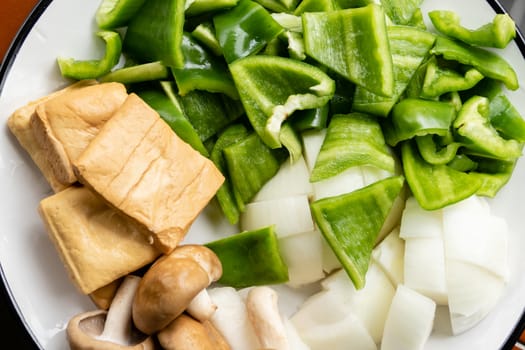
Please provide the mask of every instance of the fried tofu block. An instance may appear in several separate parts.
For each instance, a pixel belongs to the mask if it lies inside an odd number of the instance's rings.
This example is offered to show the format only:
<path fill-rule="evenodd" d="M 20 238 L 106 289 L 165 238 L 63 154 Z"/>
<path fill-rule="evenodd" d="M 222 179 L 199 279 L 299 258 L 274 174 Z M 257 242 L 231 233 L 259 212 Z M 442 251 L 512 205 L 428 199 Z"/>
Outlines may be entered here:
<path fill-rule="evenodd" d="M 66 186 L 77 181 L 70 162 L 75 159 L 81 154 L 103 125 L 123 103 L 127 96 L 126 87 L 120 83 L 111 82 L 93 85 L 71 90 L 57 96 L 39 104 L 31 117 L 30 123 L 36 143 L 43 151 L 52 169 L 54 176 L 58 181 Z"/>
<path fill-rule="evenodd" d="M 154 261 L 161 254 L 147 240 L 140 226 L 110 206 L 99 196 L 86 187 L 71 186 L 42 200 L 39 205 L 39 213 L 45 224 L 48 234 L 55 246 L 74 285 L 84 294 L 90 294 L 126 275 Z"/>
<path fill-rule="evenodd" d="M 160 117 L 157 112 L 148 106 L 141 98 L 131 93 L 122 106 L 104 126 L 73 165 L 78 179 L 96 191 L 113 206 L 138 222 L 148 230 L 153 244 L 164 253 L 170 253 L 181 241 L 197 216 L 213 197 L 225 179 L 211 160 L 203 156 L 178 137 Z"/>
<path fill-rule="evenodd" d="M 43 103 L 62 94 L 78 89 L 98 83 L 94 80 L 84 80 L 71 85 L 65 88 L 30 102 L 14 111 L 10 116 L 7 123 L 9 129 L 22 147 L 29 155 L 44 177 L 51 187 L 54 192 L 58 192 L 68 186 L 59 181 L 55 176 L 51 164 L 48 160 L 48 153 L 38 145 L 35 139 L 31 125 L 31 118 L 38 106 Z"/>

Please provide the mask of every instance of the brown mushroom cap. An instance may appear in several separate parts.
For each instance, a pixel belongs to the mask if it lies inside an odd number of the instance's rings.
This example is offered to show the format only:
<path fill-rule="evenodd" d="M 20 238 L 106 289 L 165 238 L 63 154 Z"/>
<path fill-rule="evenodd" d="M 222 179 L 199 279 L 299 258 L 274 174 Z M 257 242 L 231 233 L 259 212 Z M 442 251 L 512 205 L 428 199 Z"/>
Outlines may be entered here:
<path fill-rule="evenodd" d="M 132 311 L 134 323 L 138 329 L 147 334 L 152 334 L 164 328 L 177 317 L 182 314 L 190 303 L 201 291 L 209 286 L 211 282 L 218 279 L 222 273 L 222 267 L 220 261 L 213 251 L 204 246 L 196 245 L 184 245 L 176 248 L 173 252 L 158 259 L 143 276 L 134 298 Z"/>
<path fill-rule="evenodd" d="M 229 350 L 230 347 L 219 332 L 208 322 L 202 323 L 183 313 L 157 334 L 157 337 L 162 348 L 166 350 Z"/>

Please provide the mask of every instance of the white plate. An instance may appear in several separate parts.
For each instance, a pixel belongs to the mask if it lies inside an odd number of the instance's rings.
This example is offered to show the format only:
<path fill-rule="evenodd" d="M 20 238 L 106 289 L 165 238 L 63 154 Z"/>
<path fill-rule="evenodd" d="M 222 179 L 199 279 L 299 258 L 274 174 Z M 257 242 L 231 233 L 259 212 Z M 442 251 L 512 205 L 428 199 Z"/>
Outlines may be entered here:
<path fill-rule="evenodd" d="M 69 281 L 64 268 L 44 229 L 36 210 L 39 200 L 50 194 L 50 189 L 31 160 L 20 147 L 6 127 L 7 118 L 14 110 L 30 101 L 66 85 L 66 81 L 61 78 L 55 60 L 60 55 L 81 58 L 93 58 L 103 51 L 102 43 L 92 35 L 96 29 L 93 15 L 100 0 L 46 0 L 37 7 L 42 16 L 34 14 L 25 27 L 29 32 L 24 41 L 21 36 L 11 50 L 4 68 L 0 93 L 0 119 L 2 123 L 2 135 L 0 139 L 0 192 L 2 196 L 0 203 L 0 258 L 2 277 L 14 304 L 27 328 L 35 341 L 42 349 L 68 349 L 64 329 L 70 318 L 77 313 L 93 309 L 93 305 L 87 297 L 80 295 Z M 510 227 L 510 250 L 511 278 L 504 295 L 496 309 L 476 327 L 459 336 L 451 337 L 439 320 L 425 349 L 496 349 L 501 347 L 518 322 L 525 306 L 525 260 L 520 256 L 525 248 L 525 234 L 522 223 L 523 203 L 525 196 L 525 164 L 521 159 L 511 181 L 492 202 L 494 212 L 508 219 Z M 427 0 L 422 8 L 427 12 L 430 8 L 455 10 L 462 16 L 464 25 L 474 28 L 493 19 L 494 11 L 490 1 L 470 0 Z M 234 232 L 234 228 L 216 222 L 217 213 L 208 211 L 196 223 L 188 239 L 197 242 Z M 512 43 L 502 54 L 516 69 L 522 88 L 508 95 L 518 110 L 525 111 L 525 60 L 516 43 Z M 287 295 L 282 298 L 282 304 L 294 305 L 298 300 L 294 295 Z M 196 232 L 208 232 L 204 236 Z"/>

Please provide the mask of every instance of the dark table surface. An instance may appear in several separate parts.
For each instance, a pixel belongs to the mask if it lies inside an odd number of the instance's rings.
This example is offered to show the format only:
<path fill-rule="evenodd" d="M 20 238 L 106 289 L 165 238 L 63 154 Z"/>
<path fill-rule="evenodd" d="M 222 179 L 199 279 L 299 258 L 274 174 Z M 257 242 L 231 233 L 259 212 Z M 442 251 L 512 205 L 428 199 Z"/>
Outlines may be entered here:
<path fill-rule="evenodd" d="M 8 348 L 20 350 L 29 350 L 38 349 L 26 330 L 11 302 L 11 299 L 2 281 L 0 279 L 0 326 L 1 324 L 0 333 L 3 337 L 5 345 L 10 344 Z M 11 43 L 24 21 L 39 0 L 0 0 L 0 58 L 2 60 L 8 50 Z M 524 0 L 501 0 L 502 5 L 511 10 L 515 2 Z M 521 20 L 524 16 L 521 12 L 525 6 L 514 6 L 514 8 L 519 9 L 520 13 L 516 14 L 510 13 Z M 515 346 L 514 350 L 525 349 L 525 347 L 521 347 Z M 525 332 L 521 338 L 525 344 Z"/>

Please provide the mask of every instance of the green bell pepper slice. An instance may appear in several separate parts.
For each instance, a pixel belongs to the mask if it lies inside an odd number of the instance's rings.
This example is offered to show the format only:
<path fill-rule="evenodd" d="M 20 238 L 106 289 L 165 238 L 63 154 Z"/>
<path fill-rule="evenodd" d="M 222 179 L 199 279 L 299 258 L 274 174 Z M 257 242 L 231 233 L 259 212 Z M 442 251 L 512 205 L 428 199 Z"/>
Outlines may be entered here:
<path fill-rule="evenodd" d="M 222 10 L 228 9 L 232 7 L 236 6 L 239 0 L 187 0 L 186 7 L 185 15 L 190 16 L 195 16 Z"/>
<path fill-rule="evenodd" d="M 373 1 L 375 0 L 334 0 L 335 5 L 337 10 L 338 9 L 345 9 L 363 7 L 368 5 L 375 2 Z"/>
<path fill-rule="evenodd" d="M 294 111 L 320 107 L 326 104 L 333 97 L 335 86 L 334 81 L 325 73 L 317 67 L 289 58 L 274 56 L 256 55 L 240 59 L 234 62 L 229 66 L 249 121 L 264 142 L 271 148 L 278 148 L 282 146 L 280 138 L 281 125 Z"/>
<path fill-rule="evenodd" d="M 453 159 L 447 164 L 447 166 L 453 169 L 461 172 L 465 172 L 465 173 L 474 171 L 478 167 L 478 163 L 474 160 L 468 156 L 464 154 L 457 153 Z"/>
<path fill-rule="evenodd" d="M 101 59 L 85 60 L 79 60 L 71 58 L 59 57 L 57 59 L 58 66 L 62 76 L 68 78 L 77 80 L 88 79 L 95 79 L 110 72 L 115 65 L 119 62 L 122 49 L 122 40 L 118 32 L 106 30 L 100 30 L 95 33 L 97 37 L 101 38 L 105 43 L 105 54 Z"/>
<path fill-rule="evenodd" d="M 470 45 L 440 36 L 438 36 L 434 46 L 431 50 L 432 54 L 443 56 L 446 59 L 456 61 L 463 64 L 472 66 L 482 73 L 486 77 L 502 81 L 509 90 L 517 90 L 519 87 L 519 82 L 516 73 L 510 64 L 503 58 L 496 53 L 483 48 Z"/>
<path fill-rule="evenodd" d="M 194 127 L 203 142 L 214 136 L 222 129 L 238 119 L 243 113 L 242 105 L 238 100 L 234 100 L 223 94 L 197 90 L 193 90 L 182 96 L 179 94 L 176 96 L 184 111 L 186 116 Z"/>
<path fill-rule="evenodd" d="M 274 226 L 270 226 L 259 229 L 250 231 L 245 231 L 214 241 L 205 244 L 205 246 L 211 249 L 217 256 L 221 262 L 223 273 L 218 283 L 236 288 L 243 288 L 261 285 L 270 285 L 284 283 L 289 281 L 288 268 L 280 253 L 278 238 L 275 232 Z"/>
<path fill-rule="evenodd" d="M 240 0 L 236 6 L 224 12 L 219 13 L 213 17 L 213 21 L 215 28 L 217 38 L 220 44 L 226 60 L 229 63 L 241 58 L 256 54 L 266 45 L 272 40 L 280 35 L 284 30 L 273 18 L 267 10 L 257 3 L 250 0 Z"/>
<path fill-rule="evenodd" d="M 152 89 L 138 90 L 136 92 L 146 103 L 159 113 L 160 116 L 182 140 L 191 145 L 196 150 L 204 156 L 208 158 L 209 154 L 203 144 L 194 128 L 185 116 L 183 111 L 180 105 L 175 104 L 173 100 L 169 98 L 163 90 Z"/>
<path fill-rule="evenodd" d="M 223 56 L 222 49 L 218 40 L 215 33 L 215 29 L 211 21 L 207 21 L 205 22 L 199 23 L 191 33 L 192 37 L 206 47 L 212 53 L 217 56 Z"/>
<path fill-rule="evenodd" d="M 328 104 L 324 105 L 324 106 L 313 109 L 309 109 L 305 110 L 297 111 L 293 113 L 290 119 L 294 129 L 298 130 L 300 132 L 312 129 L 317 130 L 321 130 L 326 128 L 328 124 L 329 114 L 330 109 Z"/>
<path fill-rule="evenodd" d="M 456 12 L 447 10 L 436 10 L 428 12 L 428 15 L 435 28 L 441 33 L 447 36 L 464 42 L 471 45 L 499 48 L 505 48 L 516 36 L 516 25 L 512 18 L 507 14 L 496 14 L 491 23 L 488 23 L 476 29 L 469 29 L 461 25 L 461 18 Z"/>
<path fill-rule="evenodd" d="M 472 94 L 469 96 L 478 95 L 488 98 L 490 102 L 489 109 L 489 117 L 491 125 L 506 139 L 514 139 L 520 142 L 525 142 L 525 120 L 517 109 L 508 98 L 504 90 L 501 82 L 491 79 L 485 79 L 475 87 L 477 88 L 471 90 Z"/>
<path fill-rule="evenodd" d="M 464 73 L 462 73 L 444 64 L 434 56 L 429 59 L 426 68 L 426 72 L 421 91 L 421 97 L 426 98 L 432 98 L 437 97 L 448 92 L 467 90 L 473 87 L 484 78 L 483 74 L 475 68 L 469 67 L 459 67 L 466 69 Z"/>
<path fill-rule="evenodd" d="M 95 17 L 96 22 L 99 28 L 109 30 L 126 26 L 132 17 L 137 13 L 146 0 L 102 0 L 96 10 Z"/>
<path fill-rule="evenodd" d="M 326 132 L 326 135 L 311 173 L 310 182 L 317 182 L 334 176 L 353 166 L 370 165 L 394 173 L 396 168 L 396 162 L 385 142 L 380 125 L 376 118 L 365 114 L 355 112 L 344 115 L 334 115 L 331 120 Z"/>
<path fill-rule="evenodd" d="M 491 124 L 489 118 L 490 106 L 488 98 L 480 96 L 473 96 L 466 101 L 453 124 L 458 139 L 469 153 L 502 160 L 510 160 L 521 157 L 523 144 L 513 139 L 505 139 L 499 135 L 497 131 Z"/>
<path fill-rule="evenodd" d="M 260 4 L 264 7 L 274 12 L 292 12 L 296 7 L 299 2 L 299 0 L 255 0 L 256 2 Z"/>
<path fill-rule="evenodd" d="M 130 84 L 158 80 L 164 80 L 170 77 L 169 69 L 160 61 L 153 62 L 128 66 L 114 70 L 102 76 L 98 80 L 101 82 L 119 82 L 125 84 Z"/>
<path fill-rule="evenodd" d="M 365 187 L 346 194 L 321 199 L 311 203 L 311 210 L 315 221 L 319 227 L 321 232 L 357 289 L 363 288 L 366 282 L 365 278 L 369 265 L 372 251 L 379 233 L 396 199 L 400 195 L 405 179 L 401 176 L 394 176 L 379 181 Z"/>
<path fill-rule="evenodd" d="M 267 181 L 269 181 L 278 171 L 282 162 L 282 158 L 277 152 L 266 145 L 256 133 L 252 133 L 245 138 L 223 149 L 223 153 L 227 166 L 227 172 L 232 184 L 234 192 L 236 192 L 236 199 L 241 201 L 237 203 L 240 208 L 243 208 L 245 203 L 249 203 Z"/>
<path fill-rule="evenodd" d="M 293 13 L 294 15 L 299 16 L 306 12 L 324 12 L 333 11 L 337 9 L 336 5 L 335 0 L 302 0 L 295 9 Z"/>
<path fill-rule="evenodd" d="M 476 170 L 470 173 L 470 175 L 479 178 L 482 183 L 481 187 L 478 189 L 477 194 L 483 196 L 491 197 L 491 198 L 495 197 L 499 190 L 507 184 L 511 177 L 516 165 L 517 161 L 518 160 L 506 161 L 484 158 L 478 160 Z"/>
<path fill-rule="evenodd" d="M 380 2 L 384 8 L 385 12 L 394 24 L 403 25 L 408 25 L 416 12 L 420 7 L 424 0 L 381 0 Z"/>
<path fill-rule="evenodd" d="M 160 61 L 168 67 L 177 68 L 182 68 L 184 65 L 184 56 L 181 48 L 184 25 L 185 0 L 149 0 L 140 8 L 140 15 L 134 16 L 128 24 L 124 40 L 123 47 L 125 52 L 141 62 Z"/>
<path fill-rule="evenodd" d="M 326 12 L 307 12 L 302 14 L 305 46 L 306 54 L 330 69 L 360 86 L 374 93 L 385 96 L 392 96 L 394 92 L 394 77 L 392 57 L 389 45 L 384 12 L 381 6 L 373 3 L 364 7 Z"/>
<path fill-rule="evenodd" d="M 243 124 L 236 123 L 230 125 L 220 132 L 214 145 L 211 151 L 210 158 L 225 177 L 225 180 L 217 192 L 216 197 L 220 207 L 227 220 L 232 224 L 237 224 L 239 220 L 241 211 L 244 211 L 244 204 L 241 199 L 236 197 L 237 193 L 235 192 L 232 184 L 227 172 L 228 172 L 227 164 L 222 151 L 227 147 L 232 145 L 246 138 L 249 134 L 249 132 Z"/>
<path fill-rule="evenodd" d="M 353 110 L 371 114 L 383 117 L 387 117 L 394 105 L 405 90 L 418 68 L 426 58 L 435 41 L 435 36 L 429 32 L 412 27 L 395 25 L 389 26 L 387 30 L 393 62 L 394 84 L 394 91 L 392 95 L 388 97 L 376 94 L 362 87 L 358 86 L 354 95 Z"/>
<path fill-rule="evenodd" d="M 459 171 L 445 165 L 428 164 L 421 156 L 418 151 L 414 140 L 404 141 L 401 145 L 401 156 L 404 173 L 407 182 L 411 191 L 421 207 L 427 210 L 436 210 L 455 203 L 467 198 L 476 193 L 482 184 L 480 179 L 467 173 Z"/>
<path fill-rule="evenodd" d="M 448 164 L 453 161 L 456 156 L 461 144 L 457 142 L 452 142 L 444 145 L 440 145 L 435 139 L 437 135 L 430 135 L 418 136 L 414 138 L 416 142 L 419 152 L 422 157 L 427 163 L 436 165 L 443 164 Z"/>
<path fill-rule="evenodd" d="M 180 68 L 172 68 L 172 72 L 180 95 L 185 95 L 189 92 L 195 90 L 201 90 L 218 93 L 223 93 L 233 99 L 238 99 L 239 96 L 228 69 L 226 63 L 219 58 L 212 55 L 194 39 L 192 38 L 190 34 L 185 32 L 182 38 L 181 48 L 184 58 L 184 65 Z"/>
<path fill-rule="evenodd" d="M 456 116 L 456 111 L 454 106 L 450 103 L 438 101 L 409 98 L 402 100 L 393 107 L 391 117 L 385 123 L 384 131 L 386 142 L 391 146 L 395 146 L 402 141 L 411 139 L 417 136 L 421 136 L 430 134 L 442 136 L 446 136 L 450 133 L 452 124 Z"/>

